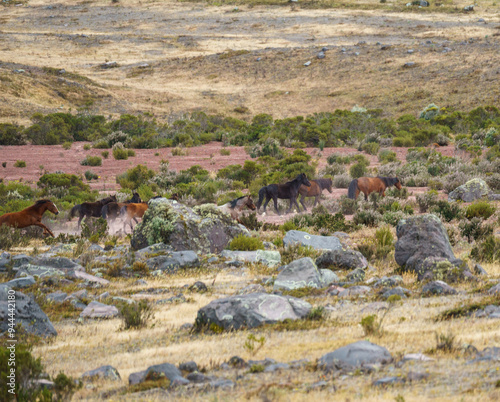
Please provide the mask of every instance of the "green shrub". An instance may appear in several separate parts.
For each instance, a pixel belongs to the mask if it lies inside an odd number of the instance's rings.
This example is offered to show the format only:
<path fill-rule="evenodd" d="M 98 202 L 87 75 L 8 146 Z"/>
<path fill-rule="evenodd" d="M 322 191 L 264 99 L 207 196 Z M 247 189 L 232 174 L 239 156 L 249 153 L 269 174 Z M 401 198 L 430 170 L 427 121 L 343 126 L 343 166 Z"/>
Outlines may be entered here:
<path fill-rule="evenodd" d="M 462 236 L 466 237 L 469 243 L 473 240 L 478 240 L 487 237 L 493 233 L 493 228 L 491 225 L 483 224 L 483 218 L 475 217 L 470 220 L 465 220 L 459 223 L 459 229 Z"/>
<path fill-rule="evenodd" d="M 471 258 L 477 261 L 481 261 L 493 263 L 493 262 L 500 261 L 500 239 L 497 238 L 489 234 L 483 241 L 479 243 L 472 249 L 470 254 Z"/>
<path fill-rule="evenodd" d="M 380 327 L 376 315 L 370 315 L 362 318 L 360 323 L 364 331 L 364 335 L 367 336 L 374 335 L 378 335 L 379 333 Z"/>
<path fill-rule="evenodd" d="M 89 170 L 87 170 L 84 174 L 85 178 L 89 181 L 94 180 L 96 180 L 100 177 L 97 174 Z"/>
<path fill-rule="evenodd" d="M 79 381 L 77 382 L 72 378 L 66 375 L 62 371 L 53 379 L 54 385 L 54 391 L 56 395 L 56 401 L 69 401 L 72 399 L 72 395 L 76 392 L 77 389 L 82 387 L 83 384 Z"/>
<path fill-rule="evenodd" d="M 340 175 L 336 175 L 333 180 L 333 187 L 338 188 L 348 188 L 349 185 L 352 179 L 346 174 L 342 174 Z"/>
<path fill-rule="evenodd" d="M 23 160 L 16 160 L 15 164 L 14 162 L 14 167 L 18 168 L 22 168 L 26 167 L 26 162 Z"/>
<path fill-rule="evenodd" d="M 90 150 L 91 147 L 90 144 L 85 144 L 83 147 L 84 150 L 86 151 Z"/>
<path fill-rule="evenodd" d="M 187 156 L 189 155 L 189 151 L 187 149 L 179 147 L 176 147 L 171 150 L 172 156 Z"/>
<path fill-rule="evenodd" d="M 106 237 L 107 233 L 108 227 L 106 219 L 100 217 L 96 219 L 91 218 L 87 218 L 82 221 L 82 226 L 81 237 L 88 239 L 92 242 L 96 243 L 100 240 Z"/>
<path fill-rule="evenodd" d="M 108 159 L 109 155 L 109 151 L 104 151 L 100 153 L 102 154 L 101 155 L 104 159 Z"/>
<path fill-rule="evenodd" d="M 113 145 L 112 152 L 114 159 L 119 160 L 127 160 L 129 156 L 127 148 L 126 150 L 121 143 L 115 143 L 117 144 Z"/>
<path fill-rule="evenodd" d="M 229 156 L 231 153 L 229 149 L 223 148 L 220 151 L 220 155 L 223 156 Z"/>
<path fill-rule="evenodd" d="M 100 166 L 102 165 L 102 161 L 101 157 L 97 156 L 95 156 L 87 155 L 85 159 L 80 162 L 81 165 L 84 166 Z"/>
<path fill-rule="evenodd" d="M 143 165 L 137 165 L 136 167 L 129 169 L 124 173 L 116 176 L 116 180 L 119 185 L 123 188 L 127 188 L 131 190 L 136 190 L 142 185 L 149 182 L 155 175 L 155 172 Z"/>
<path fill-rule="evenodd" d="M 371 155 L 375 155 L 379 152 L 380 146 L 378 143 L 374 142 L 367 142 L 369 143 L 365 143 L 361 146 L 361 150 Z"/>
<path fill-rule="evenodd" d="M 422 213 L 426 213 L 429 209 L 437 204 L 438 199 L 438 195 L 437 191 L 433 190 L 431 190 L 421 195 L 417 195 L 416 198 L 417 203 L 419 207 L 420 212 Z"/>
<path fill-rule="evenodd" d="M 26 145 L 26 137 L 24 134 L 24 127 L 13 124 L 7 123 L 0 123 L 0 145 Z"/>
<path fill-rule="evenodd" d="M 381 217 L 379 213 L 375 211 L 371 210 L 361 210 L 359 211 L 358 211 L 354 214 L 353 219 L 354 224 L 362 224 L 368 226 L 377 226 L 381 219 Z"/>
<path fill-rule="evenodd" d="M 63 149 L 67 150 L 71 149 L 73 143 L 69 141 L 67 141 L 62 144 Z"/>
<path fill-rule="evenodd" d="M 1 249 L 6 251 L 11 249 L 15 247 L 26 247 L 29 243 L 29 237 L 22 234 L 21 230 L 10 227 L 6 225 L 0 225 L 0 241 Z"/>
<path fill-rule="evenodd" d="M 443 183 L 440 180 L 436 179 L 432 179 L 428 181 L 428 187 L 432 190 L 442 190 L 444 186 L 443 187 Z"/>
<path fill-rule="evenodd" d="M 250 230 L 254 230 L 257 231 L 261 229 L 263 225 L 261 221 L 260 223 L 257 218 L 257 215 L 254 211 L 253 213 L 241 215 L 239 219 L 240 223 Z"/>
<path fill-rule="evenodd" d="M 432 212 L 441 216 L 444 221 L 449 222 L 454 219 L 461 219 L 462 215 L 462 211 L 457 203 L 450 203 L 444 200 L 439 200 L 431 210 Z"/>
<path fill-rule="evenodd" d="M 229 250 L 248 251 L 253 251 L 261 249 L 264 249 L 264 245 L 260 239 L 256 237 L 251 237 L 241 234 L 232 239 L 232 240 L 229 244 Z"/>
<path fill-rule="evenodd" d="M 349 172 L 351 177 L 354 179 L 366 176 L 367 173 L 366 164 L 362 163 L 363 162 L 358 162 L 350 167 Z"/>
<path fill-rule="evenodd" d="M 492 215 L 493 215 L 495 211 L 495 207 L 490 204 L 486 201 L 482 200 L 478 200 L 468 206 L 465 214 L 466 218 L 471 219 L 475 217 L 479 217 L 484 219 L 488 219 Z"/>
<path fill-rule="evenodd" d="M 357 200 L 352 199 L 348 198 L 345 196 L 341 196 L 340 201 L 340 209 L 343 214 L 348 215 L 354 214 L 358 207 Z"/>
<path fill-rule="evenodd" d="M 120 309 L 120 316 L 123 322 L 123 330 L 134 329 L 139 329 L 145 327 L 148 323 L 150 319 L 154 318 L 153 314 L 153 307 L 148 300 L 140 300 L 139 302 L 130 304 L 126 303 L 123 304 Z"/>
<path fill-rule="evenodd" d="M 351 163 L 352 159 L 352 156 L 334 153 L 327 157 L 327 162 L 329 165 L 336 164 L 347 164 Z"/>
<path fill-rule="evenodd" d="M 406 137 L 395 137 L 392 142 L 394 147 L 411 147 L 415 145 L 415 144 L 412 138 Z"/>
<path fill-rule="evenodd" d="M 386 149 L 384 149 L 379 152 L 378 157 L 379 162 L 383 164 L 391 163 L 393 162 L 397 162 L 397 154 L 393 151 Z"/>
<path fill-rule="evenodd" d="M 382 226 L 376 230 L 375 235 L 377 245 L 381 247 L 393 246 L 394 241 L 394 237 L 389 226 Z"/>
<path fill-rule="evenodd" d="M 132 149 L 127 149 L 127 153 L 128 157 L 135 157 L 136 155 L 135 151 Z"/>
<path fill-rule="evenodd" d="M 388 211 L 383 214 L 382 219 L 383 222 L 391 225 L 392 226 L 397 226 L 398 222 L 402 219 L 406 218 L 408 216 L 402 211 Z"/>

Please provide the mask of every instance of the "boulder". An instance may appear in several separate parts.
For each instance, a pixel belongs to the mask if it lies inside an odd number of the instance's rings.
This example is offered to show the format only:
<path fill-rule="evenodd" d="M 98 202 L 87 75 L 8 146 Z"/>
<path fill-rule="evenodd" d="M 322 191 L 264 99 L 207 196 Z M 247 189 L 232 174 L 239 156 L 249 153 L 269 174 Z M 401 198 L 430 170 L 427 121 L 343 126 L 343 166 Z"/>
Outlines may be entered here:
<path fill-rule="evenodd" d="M 243 226 L 235 223 L 233 219 L 214 205 L 208 204 L 190 208 L 173 200 L 168 200 L 164 198 L 152 199 L 142 221 L 134 229 L 131 241 L 132 248 L 138 250 L 157 243 L 162 242 L 170 246 L 176 251 L 192 250 L 204 253 L 220 253 L 233 238 L 241 234 L 249 235 L 248 230 Z"/>
<path fill-rule="evenodd" d="M 355 283 L 364 281 L 365 277 L 365 271 L 359 267 L 351 272 L 346 276 L 346 280 L 350 282 L 354 282 Z"/>
<path fill-rule="evenodd" d="M 86 282 L 95 283 L 102 285 L 107 285 L 111 282 L 109 280 L 102 278 L 89 274 L 84 271 L 74 270 L 70 270 L 66 275 L 67 278 L 76 279 L 80 279 L 86 281 Z"/>
<path fill-rule="evenodd" d="M 386 348 L 379 346 L 368 341 L 358 341 L 335 350 L 322 356 L 318 361 L 318 367 L 327 370 L 350 370 L 368 365 L 379 364 L 386 364 L 392 362 L 392 356 Z"/>
<path fill-rule="evenodd" d="M 88 371 L 82 374 L 81 379 L 85 381 L 92 381 L 96 379 L 102 380 L 115 381 L 120 381 L 121 379 L 120 375 L 116 368 L 109 365 L 105 365 L 93 370 Z"/>
<path fill-rule="evenodd" d="M 141 383 L 149 379 L 159 378 L 163 376 L 169 380 L 171 385 L 175 384 L 180 385 L 188 384 L 190 382 L 182 377 L 182 373 L 180 371 L 175 365 L 168 363 L 164 363 L 162 364 L 154 365 L 149 367 L 143 371 L 130 374 L 129 379 L 129 385 L 133 385 Z"/>
<path fill-rule="evenodd" d="M 224 258 L 227 258 L 233 261 L 242 261 L 251 263 L 255 263 L 259 262 L 268 266 L 272 267 L 281 264 L 281 256 L 279 251 L 267 250 L 245 251 L 241 251 L 223 250 L 220 256 Z"/>
<path fill-rule="evenodd" d="M 488 290 L 488 293 L 494 295 L 499 295 L 500 293 L 500 283 L 499 283 L 495 285 Z"/>
<path fill-rule="evenodd" d="M 274 290 L 291 290 L 303 288 L 323 288 L 336 279 L 328 278 L 331 282 L 326 283 L 325 279 L 322 274 L 318 269 L 316 265 L 310 257 L 306 257 L 294 261 L 284 267 L 278 275 L 274 283 Z"/>
<path fill-rule="evenodd" d="M 432 270 L 432 265 L 429 265 L 429 260 L 424 264 L 425 259 L 436 258 L 440 260 L 446 260 L 450 262 L 450 271 L 452 265 L 455 267 L 463 266 L 463 262 L 455 257 L 449 241 L 449 237 L 445 228 L 438 217 L 432 214 L 426 214 L 424 215 L 414 216 L 399 220 L 396 230 L 398 239 L 395 245 L 395 261 L 407 271 L 418 272 L 420 281 L 428 270 Z"/>
<path fill-rule="evenodd" d="M 254 293 L 266 293 L 266 290 L 262 285 L 258 284 L 251 284 L 247 286 L 239 290 L 238 290 L 236 294 L 241 295 L 249 294 Z"/>
<path fill-rule="evenodd" d="M 43 267 L 47 267 L 59 269 L 66 269 L 85 270 L 82 266 L 76 263 L 72 260 L 68 258 L 61 257 L 36 256 L 31 263 L 31 264 Z"/>
<path fill-rule="evenodd" d="M 475 279 L 464 263 L 460 260 L 455 260 L 453 263 L 445 258 L 437 257 L 427 257 L 422 263 L 417 273 L 418 273 L 417 280 L 420 281 L 435 281 L 437 280 L 449 282 L 455 282 L 467 279 Z"/>
<path fill-rule="evenodd" d="M 10 306 L 8 297 L 14 296 L 15 303 L 14 314 L 16 324 L 20 324 L 27 332 L 40 336 L 48 337 L 57 335 L 57 332 L 47 316 L 41 309 L 34 299 L 17 291 L 13 291 L 7 286 L 3 284 L 0 287 L 0 332 L 2 333 L 8 330 L 9 308 Z"/>
<path fill-rule="evenodd" d="M 36 282 L 33 276 L 28 276 L 24 277 L 20 277 L 9 281 L 4 284 L 8 286 L 11 288 L 23 288 L 28 287 L 35 284 Z"/>
<path fill-rule="evenodd" d="M 318 267 L 323 268 L 334 270 L 353 270 L 358 268 L 363 269 L 368 268 L 368 262 L 364 256 L 360 252 L 353 250 L 349 250 L 339 249 L 337 250 L 329 251 L 323 254 L 315 260 Z"/>
<path fill-rule="evenodd" d="M 292 231 L 288 231 L 283 239 L 283 243 L 286 248 L 293 245 L 309 246 L 315 249 L 322 250 L 339 250 L 343 248 L 338 238 L 334 236 L 325 236 L 311 235 L 306 232 L 294 230 L 290 230 Z"/>
<path fill-rule="evenodd" d="M 62 303 L 66 300 L 67 296 L 67 293 L 61 291 L 57 291 L 46 295 L 46 299 L 52 302 L 57 303 Z"/>
<path fill-rule="evenodd" d="M 92 301 L 82 312 L 80 315 L 81 318 L 112 318 L 118 316 L 118 311 L 116 307 L 108 305 L 94 301 Z"/>
<path fill-rule="evenodd" d="M 65 272 L 60 269 L 29 264 L 21 265 L 17 270 L 16 277 L 21 277 L 26 275 L 35 277 L 40 278 L 47 278 L 59 276 L 64 276 Z"/>
<path fill-rule="evenodd" d="M 351 286 L 353 287 L 346 288 L 338 292 L 338 297 L 344 298 L 347 297 L 360 296 L 371 292 L 371 288 L 367 286 Z"/>
<path fill-rule="evenodd" d="M 156 270 L 165 271 L 170 273 L 174 273 L 180 268 L 194 267 L 199 265 L 199 260 L 197 255 L 195 251 L 189 250 L 181 251 L 172 252 L 166 255 L 163 255 L 150 258 L 145 261 L 146 264 L 150 270 Z"/>
<path fill-rule="evenodd" d="M 446 283 L 442 281 L 437 280 L 429 283 L 424 286 L 422 290 L 422 294 L 427 296 L 434 295 L 453 295 L 458 293 L 457 291 Z"/>
<path fill-rule="evenodd" d="M 236 330 L 242 328 L 252 328 L 260 326 L 264 324 L 269 324 L 288 319 L 296 320 L 306 317 L 309 313 L 312 307 L 310 304 L 300 299 L 289 296 L 282 296 L 273 294 L 259 293 L 250 293 L 252 294 L 230 296 L 226 298 L 215 300 L 199 310 L 197 315 L 196 322 L 197 327 L 209 326 L 214 324 L 227 330 Z"/>
<path fill-rule="evenodd" d="M 460 200 L 466 202 L 471 202 L 488 196 L 490 192 L 490 188 L 484 180 L 478 178 L 474 178 L 465 183 L 449 193 L 448 197 L 448 201 L 455 201 Z"/>

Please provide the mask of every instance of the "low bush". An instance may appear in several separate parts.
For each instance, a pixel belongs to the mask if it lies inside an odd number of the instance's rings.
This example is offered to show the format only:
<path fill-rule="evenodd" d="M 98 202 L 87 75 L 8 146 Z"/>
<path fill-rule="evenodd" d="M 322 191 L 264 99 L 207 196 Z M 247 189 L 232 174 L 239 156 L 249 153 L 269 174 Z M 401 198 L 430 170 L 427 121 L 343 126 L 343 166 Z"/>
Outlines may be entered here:
<path fill-rule="evenodd" d="M 336 164 L 347 164 L 351 163 L 352 159 L 352 155 L 345 155 L 334 153 L 327 157 L 327 162 L 329 165 Z"/>
<path fill-rule="evenodd" d="M 241 215 L 239 219 L 240 223 L 250 230 L 260 230 L 263 224 L 257 220 L 257 215 L 254 211 L 253 213 Z"/>
<path fill-rule="evenodd" d="M 361 150 L 371 155 L 377 155 L 378 151 L 379 153 L 380 146 L 378 143 L 374 142 L 367 142 L 369 143 L 365 143 L 361 146 Z"/>
<path fill-rule="evenodd" d="M 176 147 L 171 150 L 172 156 L 185 156 L 189 155 L 189 151 L 186 148 Z"/>
<path fill-rule="evenodd" d="M 62 145 L 62 148 L 66 150 L 72 149 L 71 148 L 73 143 L 69 141 L 66 141 L 68 142 L 64 142 Z"/>
<path fill-rule="evenodd" d="M 104 159 L 108 159 L 109 155 L 109 151 L 104 151 L 100 153 L 102 154 L 101 155 Z"/>
<path fill-rule="evenodd" d="M 100 166 L 102 165 L 102 161 L 101 157 L 97 156 L 93 156 L 87 155 L 85 159 L 80 162 L 81 165 L 84 166 Z"/>
<path fill-rule="evenodd" d="M 465 213 L 466 218 L 471 219 L 475 217 L 479 217 L 484 219 L 488 219 L 492 215 L 495 213 L 495 207 L 490 204 L 486 201 L 482 200 L 478 200 L 468 206 Z"/>
<path fill-rule="evenodd" d="M 127 160 L 129 156 L 128 150 L 124 148 L 123 144 L 119 143 L 117 143 L 113 145 L 112 150 L 112 154 L 115 160 Z"/>
<path fill-rule="evenodd" d="M 450 203 L 444 200 L 439 200 L 435 205 L 435 206 L 431 208 L 431 212 L 432 212 L 441 216 L 441 218 L 447 222 L 449 222 L 454 219 L 461 219 L 462 215 L 462 211 L 457 203 Z"/>
<path fill-rule="evenodd" d="M 100 217 L 96 219 L 92 218 L 87 218 L 82 221 L 82 226 L 81 237 L 88 239 L 92 242 L 96 243 L 100 240 L 106 237 L 107 233 L 108 227 L 106 219 Z"/>
<path fill-rule="evenodd" d="M 351 177 L 354 179 L 366 176 L 367 172 L 367 166 L 365 163 L 359 162 L 350 167 L 349 172 Z"/>
<path fill-rule="evenodd" d="M 231 155 L 231 153 L 229 149 L 223 148 L 220 151 L 220 155 L 223 156 L 227 156 Z"/>
<path fill-rule="evenodd" d="M 141 300 L 136 303 L 124 303 L 119 310 L 121 318 L 123 322 L 123 330 L 134 329 L 139 329 L 147 326 L 149 321 L 154 318 L 153 307 L 148 300 Z"/>
<path fill-rule="evenodd" d="M 360 210 L 355 213 L 353 217 L 353 221 L 355 225 L 361 224 L 367 226 L 377 226 L 381 219 L 381 215 L 377 212 L 372 210 Z"/>
<path fill-rule="evenodd" d="M 393 151 L 386 149 L 384 149 L 379 152 L 378 157 L 379 162 L 383 164 L 397 162 L 397 154 Z"/>
<path fill-rule="evenodd" d="M 147 183 L 155 176 L 155 172 L 143 165 L 138 165 L 133 168 L 129 169 L 124 173 L 116 176 L 116 181 L 122 188 L 126 188 L 132 190 L 136 190 L 142 185 Z"/>
<path fill-rule="evenodd" d="M 15 164 L 14 162 L 14 167 L 18 168 L 22 168 L 26 167 L 26 162 L 23 160 L 16 160 Z"/>
<path fill-rule="evenodd" d="M 229 244 L 229 250 L 248 251 L 253 251 L 265 248 L 261 240 L 257 237 L 252 237 L 241 234 L 232 239 L 232 240 Z"/>
<path fill-rule="evenodd" d="M 382 220 L 383 222 L 395 227 L 401 219 L 405 219 L 408 215 L 402 211 L 386 211 L 382 216 Z"/>
<path fill-rule="evenodd" d="M 89 181 L 94 180 L 96 180 L 100 177 L 97 174 L 89 170 L 87 170 L 84 174 L 85 178 Z"/>
<path fill-rule="evenodd" d="M 29 237 L 22 234 L 21 230 L 10 227 L 6 225 L 0 225 L 0 248 L 6 251 L 11 249 L 15 247 L 26 247 L 29 243 Z"/>
<path fill-rule="evenodd" d="M 354 214 L 358 207 L 357 201 L 353 199 L 348 198 L 345 196 L 341 196 L 340 201 L 340 209 L 343 214 L 348 215 Z"/>
<path fill-rule="evenodd" d="M 480 242 L 471 250 L 470 255 L 471 258 L 477 261 L 482 261 L 491 263 L 495 262 L 500 261 L 500 240 L 492 235 L 488 235 L 484 240 Z"/>
<path fill-rule="evenodd" d="M 469 243 L 474 240 L 478 240 L 487 237 L 493 233 L 493 226 L 486 224 L 482 224 L 484 223 L 483 218 L 475 217 L 470 220 L 465 220 L 459 223 L 459 229 L 462 236 L 467 238 Z"/>
<path fill-rule="evenodd" d="M 438 195 L 437 191 L 433 190 L 431 190 L 423 194 L 419 195 L 416 196 L 416 200 L 419 207 L 420 212 L 422 213 L 426 213 L 429 209 L 437 204 L 438 199 Z"/>

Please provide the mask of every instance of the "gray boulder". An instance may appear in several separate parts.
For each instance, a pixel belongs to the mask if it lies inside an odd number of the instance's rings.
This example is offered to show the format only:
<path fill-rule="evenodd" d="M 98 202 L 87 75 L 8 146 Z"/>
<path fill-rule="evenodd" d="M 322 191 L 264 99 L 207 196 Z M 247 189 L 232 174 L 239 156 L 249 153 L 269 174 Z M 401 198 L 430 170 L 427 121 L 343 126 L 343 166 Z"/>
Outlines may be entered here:
<path fill-rule="evenodd" d="M 149 367 L 143 371 L 130 374 L 129 379 L 129 385 L 133 385 L 141 383 L 148 380 L 152 380 L 157 379 L 163 377 L 163 376 L 169 380 L 171 385 L 184 385 L 189 383 L 189 381 L 182 377 L 182 373 L 180 371 L 175 365 L 168 363 L 162 363 L 164 364 L 154 365 Z"/>
<path fill-rule="evenodd" d="M 84 280 L 85 281 L 90 283 L 94 283 L 102 285 L 107 285 L 111 282 L 109 280 L 92 275 L 87 273 L 88 272 L 77 270 L 71 270 L 67 272 L 66 276 L 67 278 Z"/>
<path fill-rule="evenodd" d="M 446 283 L 438 280 L 439 281 L 434 281 L 429 283 L 424 286 L 422 290 L 422 294 L 427 296 L 434 295 L 453 295 L 458 293 L 457 291 Z"/>
<path fill-rule="evenodd" d="M 30 264 L 37 265 L 43 267 L 49 267 L 59 269 L 76 269 L 83 270 L 83 267 L 72 260 L 68 258 L 62 257 L 58 257 L 36 256 Z"/>
<path fill-rule="evenodd" d="M 220 254 L 221 257 L 229 259 L 233 261 L 242 261 L 251 263 L 255 263 L 259 262 L 268 266 L 272 267 L 281 264 L 281 256 L 279 251 L 267 250 L 245 251 L 241 251 L 223 250 Z"/>
<path fill-rule="evenodd" d="M 199 260 L 197 255 L 195 251 L 189 250 L 181 251 L 172 252 L 166 255 L 163 255 L 150 258 L 145 261 L 146 264 L 150 270 L 157 270 L 165 271 L 170 273 L 174 273 L 180 268 L 194 267 L 199 265 Z"/>
<path fill-rule="evenodd" d="M 82 374 L 81 379 L 85 381 L 92 381 L 96 379 L 102 380 L 115 381 L 120 381 L 121 379 L 120 375 L 116 368 L 109 365 L 105 365 L 93 370 L 88 371 Z"/>
<path fill-rule="evenodd" d="M 0 287 L 0 334 L 8 330 L 9 307 L 8 298 L 13 295 L 15 299 L 14 315 L 16 324 L 20 324 L 27 332 L 40 336 L 48 337 L 57 335 L 57 332 L 47 316 L 41 309 L 34 299 L 17 291 L 11 291 L 9 296 L 10 288 L 3 284 Z"/>
<path fill-rule="evenodd" d="M 494 295 L 499 295 L 500 293 L 500 283 L 496 284 L 496 285 L 489 289 L 488 293 Z"/>
<path fill-rule="evenodd" d="M 31 264 L 27 264 L 20 266 L 17 270 L 16 277 L 21 277 L 26 275 L 35 277 L 39 278 L 60 277 L 65 275 L 64 271 L 60 269 L 49 267 L 40 266 Z"/>
<path fill-rule="evenodd" d="M 395 261 L 407 271 L 417 272 L 421 281 L 426 271 L 432 270 L 432 265 L 424 264 L 425 259 L 436 258 L 440 260 L 447 260 L 455 267 L 463 265 L 462 261 L 455 257 L 449 241 L 449 238 L 446 230 L 438 217 L 432 214 L 426 214 L 424 215 L 414 216 L 399 220 L 396 230 L 398 239 L 395 245 Z"/>
<path fill-rule="evenodd" d="M 94 301 L 92 301 L 82 312 L 80 315 L 81 318 L 112 318 L 118 316 L 118 311 L 116 307 L 108 305 Z"/>
<path fill-rule="evenodd" d="M 274 290 L 291 290 L 303 288 L 321 288 L 336 280 L 331 278 L 326 278 L 332 282 L 327 283 L 327 282 L 311 258 L 306 257 L 294 261 L 284 267 L 278 275 L 274 283 Z"/>
<path fill-rule="evenodd" d="M 59 291 L 57 291 L 46 295 L 46 299 L 52 302 L 57 303 L 62 303 L 66 300 L 67 296 L 67 293 Z"/>
<path fill-rule="evenodd" d="M 23 288 L 28 287 L 35 284 L 36 282 L 33 276 L 25 276 L 27 277 L 22 277 L 11 280 L 4 284 L 12 288 Z"/>
<path fill-rule="evenodd" d="M 323 254 L 315 260 L 318 267 L 323 268 L 334 270 L 353 270 L 358 268 L 363 269 L 368 268 L 368 262 L 364 256 L 360 252 L 353 250 L 347 250 L 339 249 L 337 250 L 329 251 Z"/>
<path fill-rule="evenodd" d="M 176 251 L 191 250 L 204 253 L 220 253 L 233 238 L 241 234 L 248 235 L 248 231 L 244 226 L 236 224 L 230 216 L 224 213 L 213 204 L 207 204 L 195 207 L 192 209 L 175 201 L 161 198 L 151 200 L 143 219 L 134 229 L 131 241 L 131 247 L 137 250 L 161 242 L 171 246 Z"/>
<path fill-rule="evenodd" d="M 283 239 L 283 243 L 286 248 L 293 245 L 309 246 L 315 249 L 324 250 L 339 250 L 343 248 L 338 238 L 334 236 L 325 236 L 311 235 L 306 232 L 294 230 L 290 230 L 292 231 L 288 231 Z"/>
<path fill-rule="evenodd" d="M 252 294 L 231 296 L 226 298 L 215 300 L 199 310 L 197 316 L 195 325 L 199 327 L 209 326 L 214 324 L 227 330 L 236 330 L 242 328 L 252 328 L 260 326 L 264 324 L 269 324 L 288 319 L 296 320 L 306 317 L 312 308 L 310 304 L 300 299 L 289 296 L 284 296 L 262 293 L 250 293 Z"/>
<path fill-rule="evenodd" d="M 392 362 L 392 357 L 386 348 L 379 346 L 368 341 L 359 341 L 340 348 L 324 355 L 318 360 L 318 367 L 327 370 L 349 370 L 362 367 L 367 365 L 380 364 L 386 364 Z"/>
<path fill-rule="evenodd" d="M 365 271 L 359 267 L 351 272 L 346 276 L 347 281 L 352 282 L 360 282 L 364 281 L 365 277 Z"/>
<path fill-rule="evenodd" d="M 460 200 L 466 202 L 471 202 L 488 196 L 490 192 L 490 189 L 487 184 L 483 179 L 475 178 L 470 180 L 449 193 L 448 197 L 448 201 L 455 201 Z"/>
<path fill-rule="evenodd" d="M 344 298 L 348 297 L 361 296 L 371 292 L 372 290 L 370 287 L 366 286 L 351 286 L 353 287 L 346 288 L 338 292 L 338 297 Z"/>
<path fill-rule="evenodd" d="M 262 285 L 258 284 L 251 284 L 247 286 L 239 290 L 238 290 L 236 294 L 241 295 L 249 294 L 254 293 L 266 293 L 266 290 Z"/>

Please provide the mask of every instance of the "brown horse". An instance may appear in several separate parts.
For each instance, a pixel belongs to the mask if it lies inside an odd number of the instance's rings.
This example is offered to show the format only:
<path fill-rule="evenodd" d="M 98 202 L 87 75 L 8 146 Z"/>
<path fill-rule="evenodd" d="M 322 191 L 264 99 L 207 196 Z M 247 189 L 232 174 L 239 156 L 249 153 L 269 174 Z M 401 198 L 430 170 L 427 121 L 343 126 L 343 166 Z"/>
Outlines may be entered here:
<path fill-rule="evenodd" d="M 332 194 L 332 184 L 333 184 L 331 179 L 320 178 L 315 180 L 310 180 L 311 186 L 309 187 L 302 185 L 299 189 L 299 193 L 301 196 L 300 202 L 304 208 L 305 212 L 307 210 L 306 206 L 304 202 L 306 197 L 316 197 L 314 202 L 313 207 L 315 207 L 317 203 L 320 203 L 320 198 L 323 189 L 327 189 Z"/>
<path fill-rule="evenodd" d="M 239 219 L 240 215 L 244 212 L 242 211 L 246 209 L 252 210 L 256 210 L 256 206 L 254 205 L 253 201 L 250 196 L 242 196 L 227 203 L 221 206 L 218 206 L 219 209 L 224 212 L 229 214 L 233 219 L 241 223 Z"/>
<path fill-rule="evenodd" d="M 382 177 L 363 177 L 353 180 L 350 184 L 348 190 L 348 198 L 352 199 L 356 199 L 360 192 L 363 192 L 365 196 L 365 200 L 367 200 L 370 193 L 374 192 L 378 192 L 381 196 L 385 196 L 385 191 L 387 187 L 394 186 L 398 189 L 402 188 L 400 180 L 396 177 Z"/>
<path fill-rule="evenodd" d="M 41 222 L 42 217 L 46 210 L 48 210 L 58 216 L 59 212 L 55 204 L 49 200 L 39 200 L 32 206 L 18 212 L 3 214 L 5 215 L 0 216 L 0 226 L 5 225 L 18 228 L 23 228 L 34 225 L 34 226 L 38 226 L 44 229 L 44 234 L 49 234 L 54 238 L 54 234 Z"/>
<path fill-rule="evenodd" d="M 110 196 L 95 202 L 83 202 L 85 203 L 75 205 L 70 211 L 68 221 L 78 214 L 79 218 L 77 227 L 80 228 L 80 225 L 83 218 L 94 217 L 101 217 L 102 211 L 103 206 L 109 203 L 118 201 L 115 195 Z"/>
<path fill-rule="evenodd" d="M 131 226 L 131 230 L 133 230 L 132 221 L 133 219 L 137 225 L 138 221 L 137 218 L 142 218 L 144 214 L 148 208 L 148 202 L 144 202 L 140 203 L 133 203 L 127 204 L 122 207 L 120 211 L 120 216 L 124 216 L 124 225 L 123 229 L 126 234 L 126 228 L 127 224 Z"/>
<path fill-rule="evenodd" d="M 119 214 L 122 207 L 127 204 L 132 203 L 138 203 L 142 202 L 142 201 L 138 193 L 134 192 L 132 198 L 121 203 L 111 202 L 103 206 L 101 212 L 102 217 L 107 220 L 111 223 L 115 221 Z"/>

